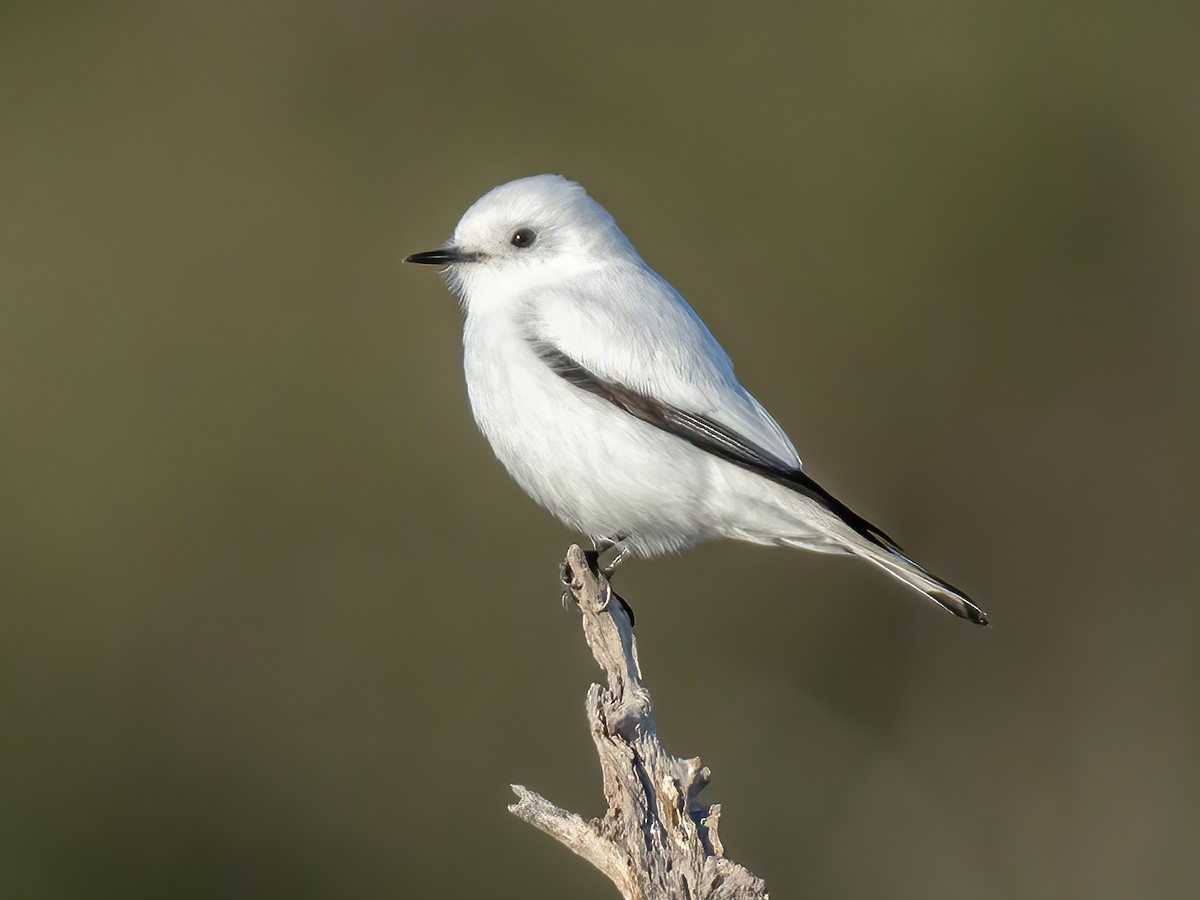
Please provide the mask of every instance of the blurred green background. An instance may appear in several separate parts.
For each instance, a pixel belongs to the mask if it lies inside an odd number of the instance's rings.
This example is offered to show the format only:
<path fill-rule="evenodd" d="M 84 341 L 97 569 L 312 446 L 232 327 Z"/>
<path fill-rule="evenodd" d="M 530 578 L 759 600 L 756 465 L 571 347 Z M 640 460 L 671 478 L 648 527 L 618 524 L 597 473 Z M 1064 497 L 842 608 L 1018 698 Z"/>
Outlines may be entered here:
<path fill-rule="evenodd" d="M 435 273 L 400 265 L 405 254 L 439 245 L 474 198 L 515 176 L 558 171 L 586 184 L 653 264 L 688 297 L 737 361 L 740 376 L 788 430 L 814 476 L 992 613 L 990 632 L 953 620 L 861 563 L 749 546 L 708 545 L 677 558 L 628 564 L 619 585 L 637 609 L 643 663 L 667 748 L 710 764 L 728 854 L 767 879 L 774 897 L 1011 898 L 1186 898 L 1200 893 L 1200 622 L 1197 553 L 1200 284 L 1200 5 L 1183 3 L 639 5 L 259 2 L 7 3 L 0 9 L 0 610 L 0 895 L 9 898 L 615 897 L 604 877 L 504 811 L 517 781 L 586 816 L 602 811 L 599 776 L 581 708 L 594 668 L 573 617 L 558 609 L 557 563 L 572 536 L 510 484 L 471 422 L 460 371 L 459 312 Z"/>

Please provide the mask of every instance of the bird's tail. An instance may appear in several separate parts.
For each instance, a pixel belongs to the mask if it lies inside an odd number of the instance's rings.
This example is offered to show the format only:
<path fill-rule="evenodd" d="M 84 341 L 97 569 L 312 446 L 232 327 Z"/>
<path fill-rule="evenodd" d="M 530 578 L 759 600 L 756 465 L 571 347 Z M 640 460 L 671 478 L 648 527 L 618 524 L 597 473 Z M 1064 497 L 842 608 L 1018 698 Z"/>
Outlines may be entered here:
<path fill-rule="evenodd" d="M 965 593 L 933 575 L 905 555 L 887 534 L 851 510 L 813 480 L 798 467 L 783 474 L 776 472 L 769 477 L 805 498 L 809 503 L 805 517 L 810 526 L 816 521 L 822 523 L 815 529 L 809 529 L 802 539 L 783 539 L 781 543 L 826 552 L 848 552 L 868 561 L 918 591 L 938 605 L 955 615 L 981 625 L 988 626 L 987 616 Z M 823 539 L 813 540 L 815 531 L 823 534 Z"/>
<path fill-rule="evenodd" d="M 984 626 L 989 624 L 986 614 L 963 592 L 947 582 L 938 578 L 907 557 L 896 548 L 884 546 L 863 540 L 850 543 L 847 549 L 859 557 L 872 563 L 919 592 L 954 615 Z"/>

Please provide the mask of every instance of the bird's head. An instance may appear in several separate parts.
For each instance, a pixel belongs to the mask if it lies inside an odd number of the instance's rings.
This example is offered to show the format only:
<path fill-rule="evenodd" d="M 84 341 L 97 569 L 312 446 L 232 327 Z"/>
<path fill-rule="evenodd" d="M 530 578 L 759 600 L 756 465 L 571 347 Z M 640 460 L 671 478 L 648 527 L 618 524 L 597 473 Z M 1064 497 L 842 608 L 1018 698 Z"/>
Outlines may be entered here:
<path fill-rule="evenodd" d="M 479 294 L 499 297 L 584 272 L 620 260 L 638 260 L 637 254 L 608 212 L 579 185 L 558 175 L 539 175 L 518 179 L 495 188 L 476 201 L 461 218 L 451 239 L 440 249 L 408 256 L 406 262 L 444 267 L 449 282 L 468 308 Z"/>

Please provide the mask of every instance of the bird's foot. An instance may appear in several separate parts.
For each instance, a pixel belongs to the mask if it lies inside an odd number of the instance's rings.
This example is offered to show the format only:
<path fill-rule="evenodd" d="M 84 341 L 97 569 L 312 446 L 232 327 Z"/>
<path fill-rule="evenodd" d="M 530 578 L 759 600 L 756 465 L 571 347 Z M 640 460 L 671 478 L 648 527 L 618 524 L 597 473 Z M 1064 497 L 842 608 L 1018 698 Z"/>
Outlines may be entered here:
<path fill-rule="evenodd" d="M 574 576 L 567 559 L 564 558 L 560 563 L 559 572 L 560 581 L 565 585 L 569 587 L 573 585 L 574 581 Z M 562 606 L 564 610 L 569 612 L 577 603 L 573 593 L 570 589 L 562 593 L 561 600 Z"/>
<path fill-rule="evenodd" d="M 618 542 L 602 540 L 595 542 L 599 545 L 596 549 L 584 551 L 585 562 L 594 576 L 610 579 L 613 571 L 629 554 L 628 548 L 618 546 Z M 610 584 L 609 589 L 610 599 L 616 600 L 629 618 L 631 628 L 635 625 L 635 614 L 629 603 L 612 589 Z M 574 577 L 568 562 L 564 559 L 560 564 L 559 576 L 562 583 L 570 587 L 574 582 Z M 572 591 L 564 591 L 561 599 L 564 610 L 568 611 L 577 604 Z M 613 560 L 605 567 L 600 566 L 600 556 L 614 547 L 618 547 L 618 551 Z"/>
<path fill-rule="evenodd" d="M 630 555 L 631 551 L 626 542 L 629 536 L 623 532 L 619 532 L 612 538 L 602 537 L 594 539 L 595 550 L 584 552 L 593 571 L 611 580 L 620 564 Z M 601 566 L 600 560 L 602 556 L 614 550 L 611 560 Z"/>

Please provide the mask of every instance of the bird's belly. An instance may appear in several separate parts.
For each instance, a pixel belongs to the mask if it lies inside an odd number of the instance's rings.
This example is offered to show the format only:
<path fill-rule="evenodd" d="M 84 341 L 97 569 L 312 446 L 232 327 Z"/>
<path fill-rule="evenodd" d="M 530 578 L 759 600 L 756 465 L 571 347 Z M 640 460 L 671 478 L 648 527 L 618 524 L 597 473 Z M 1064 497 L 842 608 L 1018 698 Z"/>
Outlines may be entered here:
<path fill-rule="evenodd" d="M 566 523 L 593 537 L 627 536 L 631 550 L 647 555 L 679 549 L 721 534 L 712 521 L 711 498 L 714 458 L 566 382 L 537 362 L 535 367 L 509 367 L 502 371 L 473 372 L 468 354 L 468 385 L 475 419 L 502 463 L 527 494 Z"/>

